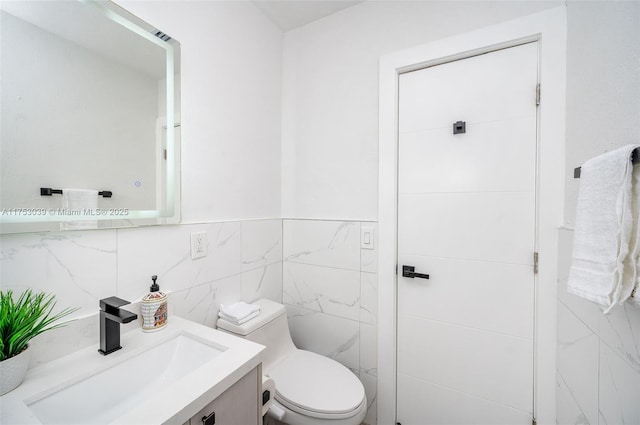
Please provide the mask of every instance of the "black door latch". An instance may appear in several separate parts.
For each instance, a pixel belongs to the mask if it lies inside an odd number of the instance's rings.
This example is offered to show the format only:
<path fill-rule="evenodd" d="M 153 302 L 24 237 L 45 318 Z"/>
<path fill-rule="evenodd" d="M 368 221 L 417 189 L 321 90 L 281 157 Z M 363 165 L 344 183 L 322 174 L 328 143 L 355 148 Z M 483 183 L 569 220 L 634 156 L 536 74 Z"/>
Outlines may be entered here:
<path fill-rule="evenodd" d="M 412 266 L 403 265 L 402 270 L 402 275 L 403 277 L 414 278 L 418 278 L 429 279 L 429 275 L 427 274 L 417 273 L 415 272 L 415 268 L 416 267 Z"/>

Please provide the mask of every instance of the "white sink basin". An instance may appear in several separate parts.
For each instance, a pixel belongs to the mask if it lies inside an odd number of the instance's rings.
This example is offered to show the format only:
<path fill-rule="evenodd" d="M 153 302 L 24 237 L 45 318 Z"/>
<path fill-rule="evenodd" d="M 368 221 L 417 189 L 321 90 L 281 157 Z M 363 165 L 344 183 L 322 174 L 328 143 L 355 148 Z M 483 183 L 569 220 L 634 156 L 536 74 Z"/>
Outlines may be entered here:
<path fill-rule="evenodd" d="M 89 346 L 29 370 L 22 384 L 14 390 L 0 397 L 0 424 L 40 425 L 45 424 L 58 424 L 167 425 L 184 424 L 249 372 L 260 365 L 263 346 L 173 315 L 165 328 L 158 332 L 144 333 L 138 326 L 121 334 L 122 349 L 106 356 L 98 354 L 98 344 Z"/>
<path fill-rule="evenodd" d="M 74 378 L 73 382 L 68 382 L 37 395 L 26 403 L 42 424 L 103 424 L 110 423 L 141 403 L 152 400 L 157 393 L 183 377 L 195 371 L 222 353 L 225 349 L 219 349 L 207 341 L 185 333 L 181 333 L 160 344 L 141 352 L 133 353 L 105 369 L 95 371 L 87 375 Z"/>

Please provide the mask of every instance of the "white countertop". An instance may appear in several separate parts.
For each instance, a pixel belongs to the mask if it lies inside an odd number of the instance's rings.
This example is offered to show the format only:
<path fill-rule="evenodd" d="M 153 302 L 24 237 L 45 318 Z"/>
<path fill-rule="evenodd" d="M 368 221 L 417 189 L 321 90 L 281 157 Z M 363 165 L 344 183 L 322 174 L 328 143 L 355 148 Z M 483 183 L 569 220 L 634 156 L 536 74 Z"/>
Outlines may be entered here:
<path fill-rule="evenodd" d="M 15 424 L 37 424 L 41 423 L 26 403 L 39 397 L 44 393 L 48 394 L 65 387 L 71 381 L 77 381 L 79 377 L 87 377 L 109 368 L 181 334 L 190 334 L 208 341 L 225 350 L 194 371 L 187 374 L 171 385 L 159 388 L 124 415 L 111 423 L 118 424 L 172 424 L 181 425 L 225 391 L 239 379 L 260 364 L 263 346 L 172 315 L 165 329 L 150 333 L 144 333 L 139 327 L 121 335 L 121 349 L 104 357 L 97 352 L 98 344 L 78 351 L 69 355 L 29 370 L 22 384 L 16 389 L 0 398 L 0 422 L 6 425 Z M 121 381 L 123 391 L 127 391 L 127 378 L 123 377 Z M 92 394 L 88 397 L 99 397 L 99 394 Z"/>

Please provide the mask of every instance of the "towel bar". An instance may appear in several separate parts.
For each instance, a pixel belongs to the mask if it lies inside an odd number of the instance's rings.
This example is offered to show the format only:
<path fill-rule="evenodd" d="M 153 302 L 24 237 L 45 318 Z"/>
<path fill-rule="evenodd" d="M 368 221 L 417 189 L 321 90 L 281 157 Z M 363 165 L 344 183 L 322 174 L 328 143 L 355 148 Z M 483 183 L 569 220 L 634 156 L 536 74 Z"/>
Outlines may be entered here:
<path fill-rule="evenodd" d="M 63 190 L 61 189 L 44 188 L 40 188 L 40 195 L 43 196 L 51 196 L 54 194 L 63 194 Z M 112 197 L 113 193 L 110 191 L 100 191 L 99 190 L 98 195 L 105 197 L 103 198 L 108 198 Z"/>
<path fill-rule="evenodd" d="M 632 164 L 636 164 L 640 163 L 640 154 L 639 149 L 635 149 L 632 153 Z M 574 178 L 580 178 L 581 174 L 581 167 L 578 167 L 574 168 Z"/>

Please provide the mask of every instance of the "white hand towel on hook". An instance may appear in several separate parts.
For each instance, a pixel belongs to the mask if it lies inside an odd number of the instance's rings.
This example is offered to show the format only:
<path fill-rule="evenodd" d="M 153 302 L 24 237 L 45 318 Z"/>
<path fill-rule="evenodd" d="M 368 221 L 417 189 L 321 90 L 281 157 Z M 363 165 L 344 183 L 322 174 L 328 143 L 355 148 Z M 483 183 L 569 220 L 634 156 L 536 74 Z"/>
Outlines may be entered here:
<path fill-rule="evenodd" d="M 614 305 L 622 302 L 629 297 L 636 279 L 636 265 L 630 266 L 630 254 L 638 250 L 629 245 L 638 241 L 633 235 L 633 166 L 631 160 L 632 152 L 638 145 L 628 145 L 589 160 L 582 166 L 575 224 L 572 261 L 568 283 L 568 292 L 598 303 L 606 308 L 605 313 L 609 312 Z"/>
<path fill-rule="evenodd" d="M 90 212 L 96 210 L 98 205 L 98 191 L 94 190 L 78 189 L 64 188 L 62 193 L 63 215 L 68 216 L 73 215 L 80 218 L 85 218 L 90 217 Z M 76 220 L 61 222 L 60 226 L 62 230 L 96 229 L 98 225 L 97 220 Z"/>

